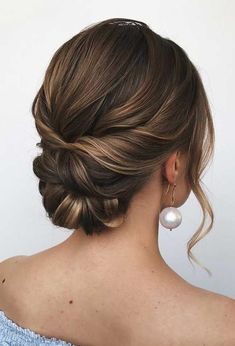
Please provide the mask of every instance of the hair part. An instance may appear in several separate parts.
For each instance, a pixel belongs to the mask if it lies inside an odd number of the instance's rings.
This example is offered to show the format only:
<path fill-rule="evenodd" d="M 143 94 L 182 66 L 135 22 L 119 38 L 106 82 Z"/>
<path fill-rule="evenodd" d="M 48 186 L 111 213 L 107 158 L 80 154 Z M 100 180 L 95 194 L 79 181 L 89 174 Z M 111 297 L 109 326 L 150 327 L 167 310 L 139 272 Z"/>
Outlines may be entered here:
<path fill-rule="evenodd" d="M 202 187 L 201 176 L 213 154 L 214 146 L 214 129 L 210 108 L 200 75 L 184 50 L 172 40 L 162 37 L 150 29 L 148 25 L 140 21 L 122 18 L 112 18 L 86 27 L 62 45 L 54 54 L 46 71 L 43 82 L 34 99 L 32 106 L 32 112 L 41 141 L 37 144 L 43 151 L 33 160 L 33 171 L 39 179 L 39 190 L 43 198 L 43 203 L 48 216 L 55 225 L 70 229 L 81 229 L 88 235 L 108 231 L 110 224 L 118 218 L 125 215 L 133 197 L 145 184 L 156 169 L 160 169 L 171 153 L 176 150 L 188 153 L 187 173 L 191 188 L 199 202 L 203 212 L 203 219 L 198 229 L 187 244 L 187 255 L 200 265 L 191 252 L 191 248 L 212 229 L 214 216 L 210 203 Z M 210 224 L 203 233 L 207 214 L 210 218 Z"/>

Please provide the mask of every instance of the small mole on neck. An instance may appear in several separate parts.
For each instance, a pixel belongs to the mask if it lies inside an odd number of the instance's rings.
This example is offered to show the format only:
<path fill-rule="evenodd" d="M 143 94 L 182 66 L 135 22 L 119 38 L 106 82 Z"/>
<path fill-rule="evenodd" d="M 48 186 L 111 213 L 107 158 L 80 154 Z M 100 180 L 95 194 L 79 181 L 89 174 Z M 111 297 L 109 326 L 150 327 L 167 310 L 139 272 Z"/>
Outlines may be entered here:
<path fill-rule="evenodd" d="M 71 300 L 70 299 L 69 304 L 72 304 L 73 302 L 73 300 Z"/>
<path fill-rule="evenodd" d="M 5 277 L 2 281 L 3 284 L 5 281 Z"/>

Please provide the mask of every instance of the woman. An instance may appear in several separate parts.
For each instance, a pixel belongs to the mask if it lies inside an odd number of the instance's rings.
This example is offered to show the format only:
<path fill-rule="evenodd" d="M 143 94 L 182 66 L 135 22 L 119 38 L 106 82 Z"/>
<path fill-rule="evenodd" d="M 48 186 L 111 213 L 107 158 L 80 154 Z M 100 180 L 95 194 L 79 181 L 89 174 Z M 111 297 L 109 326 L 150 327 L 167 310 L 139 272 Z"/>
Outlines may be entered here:
<path fill-rule="evenodd" d="M 208 101 L 199 73 L 183 49 L 174 42 L 155 33 L 143 22 L 121 18 L 113 18 L 89 26 L 73 37 L 56 51 L 47 69 L 44 80 L 33 102 L 32 111 L 41 141 L 37 144 L 43 151 L 33 160 L 33 171 L 39 179 L 39 188 L 47 215 L 55 225 L 74 231 L 63 243 L 30 256 L 11 257 L 0 264 L 0 345 L 41 345 L 120 346 L 235 345 L 235 305 L 233 299 L 193 286 L 173 271 L 162 258 L 158 244 L 159 221 L 170 231 L 179 226 L 182 216 L 177 208 L 184 204 L 192 190 L 202 206 L 204 220 L 188 244 L 188 256 L 195 260 L 190 250 L 213 226 L 213 212 L 200 183 L 202 174 L 212 155 L 214 147 L 214 128 Z M 206 213 L 212 219 L 205 233 L 204 224 Z"/>

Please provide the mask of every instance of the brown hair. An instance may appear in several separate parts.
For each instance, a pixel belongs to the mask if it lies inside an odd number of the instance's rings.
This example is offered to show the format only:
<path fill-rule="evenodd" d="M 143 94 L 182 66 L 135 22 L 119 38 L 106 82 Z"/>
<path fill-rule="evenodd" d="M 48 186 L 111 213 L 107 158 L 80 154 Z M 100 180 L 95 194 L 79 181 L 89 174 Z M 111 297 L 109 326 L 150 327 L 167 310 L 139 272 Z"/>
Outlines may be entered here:
<path fill-rule="evenodd" d="M 88 235 L 108 230 L 107 224 L 126 213 L 131 199 L 143 186 L 154 172 L 161 167 L 173 151 L 178 150 L 188 153 L 188 177 L 191 188 L 198 200 L 203 212 L 203 219 L 197 231 L 188 242 L 188 257 L 199 263 L 191 253 L 191 249 L 212 227 L 214 218 L 212 209 L 202 186 L 201 176 L 213 153 L 214 147 L 214 127 L 206 94 L 199 73 L 183 49 L 170 39 L 162 37 L 150 29 L 148 25 L 140 21 L 122 18 L 113 18 L 88 26 L 63 44 L 54 54 L 45 73 L 44 80 L 33 101 L 32 111 L 41 141 L 36 145 L 44 150 L 33 160 L 33 171 L 39 179 L 39 188 L 47 214 L 54 224 L 69 229 L 81 228 Z M 203 233 L 207 212 L 211 220 L 210 224 Z"/>

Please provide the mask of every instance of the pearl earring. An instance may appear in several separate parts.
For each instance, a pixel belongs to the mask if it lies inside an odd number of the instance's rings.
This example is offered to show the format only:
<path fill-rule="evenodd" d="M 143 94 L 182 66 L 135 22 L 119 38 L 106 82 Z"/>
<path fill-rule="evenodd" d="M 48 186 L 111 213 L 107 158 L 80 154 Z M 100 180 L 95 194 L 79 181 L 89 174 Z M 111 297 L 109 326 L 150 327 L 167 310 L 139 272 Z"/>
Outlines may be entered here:
<path fill-rule="evenodd" d="M 174 191 L 176 186 L 175 182 L 174 184 L 172 193 L 172 197 L 171 206 L 169 207 L 164 208 L 161 212 L 159 217 L 160 219 L 160 223 L 166 228 L 170 229 L 171 232 L 172 230 L 172 228 L 176 228 L 177 227 L 181 224 L 182 220 L 182 216 L 180 212 L 177 208 L 173 207 L 174 201 Z M 168 192 L 170 185 L 169 183 L 168 188 L 166 193 L 168 193 Z"/>

